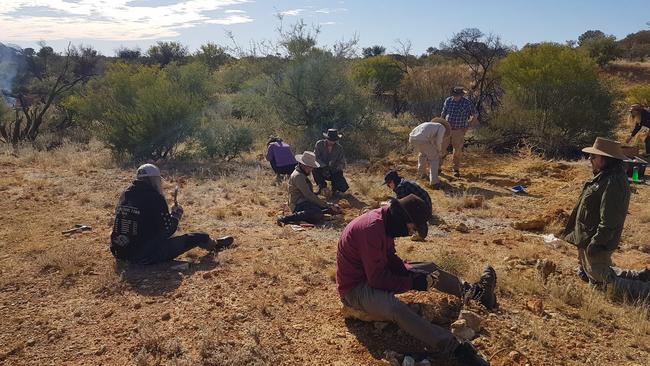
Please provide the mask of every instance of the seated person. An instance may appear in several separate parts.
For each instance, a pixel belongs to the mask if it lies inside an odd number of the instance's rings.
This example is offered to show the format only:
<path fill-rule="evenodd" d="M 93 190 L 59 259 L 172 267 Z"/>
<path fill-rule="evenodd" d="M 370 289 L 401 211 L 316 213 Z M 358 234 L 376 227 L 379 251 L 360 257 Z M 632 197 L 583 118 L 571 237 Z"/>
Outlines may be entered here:
<path fill-rule="evenodd" d="M 312 170 L 320 166 L 315 157 L 314 153 L 307 151 L 302 154 L 294 156 L 298 162 L 298 164 L 288 180 L 288 188 L 289 198 L 288 205 L 292 211 L 292 215 L 282 216 L 278 216 L 276 222 L 281 226 L 285 224 L 295 223 L 299 223 L 303 221 L 313 224 L 319 223 L 324 217 L 324 213 L 330 211 L 337 212 L 337 208 L 324 201 L 313 192 L 313 186 L 308 177 L 312 172 Z"/>
<path fill-rule="evenodd" d="M 630 143 L 630 142 L 636 135 L 640 131 L 642 127 L 650 128 L 650 108 L 645 108 L 639 104 L 634 104 L 629 108 L 630 117 L 634 120 L 635 124 L 630 136 L 626 139 L 626 143 Z M 644 141 L 645 145 L 645 154 L 650 156 L 650 133 L 648 133 Z"/>
<path fill-rule="evenodd" d="M 209 251 L 218 251 L 231 245 L 235 239 L 229 236 L 214 240 L 206 233 L 195 232 L 173 237 L 184 210 L 178 205 L 173 206 L 170 214 L 162 189 L 162 180 L 159 168 L 151 164 L 144 164 L 138 168 L 136 178 L 121 196 L 117 206 L 113 230 L 111 236 L 111 251 L 114 258 L 140 264 L 151 264 L 169 261 L 182 254 L 198 246 Z"/>
<path fill-rule="evenodd" d="M 319 188 L 319 193 L 324 191 L 327 187 L 327 180 L 332 181 L 332 193 L 345 192 L 350 188 L 343 174 L 346 164 L 345 158 L 342 146 L 337 141 L 342 137 L 336 129 L 329 129 L 327 133 L 323 133 L 324 139 L 320 140 L 316 143 L 314 152 L 317 160 L 320 165 L 319 168 L 314 169 L 314 179 Z"/>
<path fill-rule="evenodd" d="M 427 321 L 394 296 L 395 293 L 401 293 L 412 290 L 426 291 L 432 288 L 465 299 L 476 299 L 490 311 L 498 307 L 495 293 L 496 281 L 496 273 L 491 266 L 487 266 L 478 282 L 473 284 L 465 282 L 431 262 L 419 262 L 407 263 L 397 256 L 395 248 L 395 238 L 407 236 L 416 232 L 424 239 L 428 232 L 427 220 L 432 216 L 422 199 L 413 194 L 398 200 L 392 198 L 389 205 L 366 212 L 349 223 L 342 233 L 338 244 L 336 282 L 339 295 L 343 304 L 354 309 L 363 311 L 373 316 L 394 322 L 404 331 L 425 343 L 430 351 L 460 359 L 463 365 L 488 365 L 468 343 L 460 343 L 450 331 Z"/>
<path fill-rule="evenodd" d="M 291 146 L 286 143 L 280 138 L 272 135 L 267 143 L 267 149 L 266 158 L 270 163 L 272 168 L 278 177 L 279 179 L 283 175 L 290 175 L 293 171 L 297 162 L 291 149 Z"/>

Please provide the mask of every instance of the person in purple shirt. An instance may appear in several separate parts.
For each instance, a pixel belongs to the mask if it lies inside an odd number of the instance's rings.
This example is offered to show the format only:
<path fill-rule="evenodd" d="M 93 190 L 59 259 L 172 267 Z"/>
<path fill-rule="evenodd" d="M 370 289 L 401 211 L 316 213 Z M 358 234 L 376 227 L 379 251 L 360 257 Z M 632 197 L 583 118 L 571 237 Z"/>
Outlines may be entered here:
<path fill-rule="evenodd" d="M 425 202 L 413 193 L 403 198 L 391 200 L 389 205 L 369 211 L 353 220 L 343 231 L 338 244 L 336 281 L 338 292 L 342 302 L 346 306 L 395 323 L 403 330 L 426 344 L 429 352 L 434 352 L 440 355 L 459 359 L 463 365 L 489 365 L 469 343 L 459 343 L 449 330 L 433 324 L 424 319 L 393 295 L 411 290 L 426 291 L 432 288 L 465 299 L 476 299 L 489 310 L 495 310 L 498 306 L 495 293 L 496 281 L 496 273 L 491 266 L 487 266 L 478 282 L 473 284 L 465 282 L 431 262 L 406 262 L 396 255 L 395 238 L 404 237 L 416 232 L 424 239 L 428 232 L 427 220 L 432 216 L 431 210 L 427 210 Z"/>
<path fill-rule="evenodd" d="M 267 143 L 267 151 L 266 158 L 270 163 L 279 180 L 282 175 L 291 175 L 298 161 L 296 161 L 290 145 L 286 143 L 280 138 L 272 135 Z"/>

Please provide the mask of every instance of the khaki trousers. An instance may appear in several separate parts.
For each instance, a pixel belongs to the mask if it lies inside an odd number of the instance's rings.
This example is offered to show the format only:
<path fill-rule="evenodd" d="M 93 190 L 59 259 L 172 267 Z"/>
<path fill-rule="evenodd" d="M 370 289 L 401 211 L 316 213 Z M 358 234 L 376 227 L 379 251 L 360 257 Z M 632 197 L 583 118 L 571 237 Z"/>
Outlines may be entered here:
<path fill-rule="evenodd" d="M 414 312 L 404 303 L 398 300 L 392 292 L 373 288 L 364 281 L 346 294 L 342 301 L 345 305 L 365 312 L 369 314 L 395 323 L 406 332 L 425 343 L 431 352 L 446 354 L 453 352 L 458 345 L 458 341 L 449 330 L 429 322 Z M 429 262 L 421 262 L 419 263 L 411 263 L 412 270 L 430 273 L 436 271 L 438 272 L 438 281 L 434 287 L 439 290 L 457 296 L 462 297 L 462 283 L 456 276 L 442 270 L 433 263 Z"/>
<path fill-rule="evenodd" d="M 452 129 L 451 132 L 450 137 L 443 142 L 445 156 L 446 156 L 450 144 L 453 148 L 453 170 L 459 170 L 463 153 L 463 148 L 465 136 L 467 128 L 463 129 Z"/>
<path fill-rule="evenodd" d="M 578 248 L 579 262 L 592 283 L 605 287 L 612 284 L 616 295 L 629 298 L 634 301 L 638 300 L 650 302 L 650 278 L 645 275 L 643 271 L 637 271 L 618 268 L 612 266 L 611 256 L 612 252 L 607 251 L 599 252 L 593 255 L 589 255 L 584 248 Z"/>

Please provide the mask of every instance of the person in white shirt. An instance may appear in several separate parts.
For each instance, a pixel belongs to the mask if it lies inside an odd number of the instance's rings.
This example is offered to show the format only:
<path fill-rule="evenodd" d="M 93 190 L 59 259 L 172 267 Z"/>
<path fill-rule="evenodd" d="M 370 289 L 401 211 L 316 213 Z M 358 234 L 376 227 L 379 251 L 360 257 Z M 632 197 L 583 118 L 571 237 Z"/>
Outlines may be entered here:
<path fill-rule="evenodd" d="M 418 152 L 418 174 L 422 177 L 426 177 L 427 173 L 427 167 L 429 168 L 428 177 L 432 188 L 436 189 L 440 188 L 440 182 L 438 178 L 440 159 L 443 155 L 443 141 L 446 131 L 445 125 L 441 122 L 447 122 L 439 118 L 434 118 L 432 121 L 423 123 L 415 127 L 409 134 L 409 143 L 413 145 L 416 152 Z"/>

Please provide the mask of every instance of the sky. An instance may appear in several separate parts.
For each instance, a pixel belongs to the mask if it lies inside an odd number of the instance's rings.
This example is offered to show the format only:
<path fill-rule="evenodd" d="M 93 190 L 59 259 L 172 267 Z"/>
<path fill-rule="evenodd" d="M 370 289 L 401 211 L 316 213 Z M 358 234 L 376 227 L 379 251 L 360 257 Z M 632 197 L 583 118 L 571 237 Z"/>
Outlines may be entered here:
<path fill-rule="evenodd" d="M 0 0 L 0 43 L 36 48 L 40 40 L 60 51 L 70 43 L 91 45 L 105 55 L 113 56 L 119 47 L 140 47 L 143 51 L 157 41 L 178 41 L 188 46 L 191 51 L 208 42 L 229 46 L 234 45 L 226 34 L 231 33 L 239 47 L 246 49 L 254 42 L 277 39 L 278 14 L 282 14 L 285 27 L 301 20 L 320 29 L 319 44 L 325 46 L 357 37 L 359 48 L 377 44 L 385 47 L 389 52 L 397 50 L 399 41 L 411 41 L 413 54 L 422 54 L 430 46 L 437 47 L 463 28 L 477 28 L 484 32 L 499 35 L 504 43 L 520 47 L 526 44 L 545 41 L 563 42 L 575 39 L 586 30 L 599 29 L 620 39 L 633 32 L 650 28 L 650 0 L 543 0 L 533 1 L 519 0 L 465 1 L 366 0 L 59 0 Z"/>

